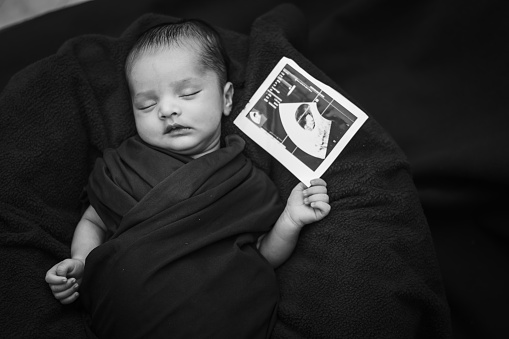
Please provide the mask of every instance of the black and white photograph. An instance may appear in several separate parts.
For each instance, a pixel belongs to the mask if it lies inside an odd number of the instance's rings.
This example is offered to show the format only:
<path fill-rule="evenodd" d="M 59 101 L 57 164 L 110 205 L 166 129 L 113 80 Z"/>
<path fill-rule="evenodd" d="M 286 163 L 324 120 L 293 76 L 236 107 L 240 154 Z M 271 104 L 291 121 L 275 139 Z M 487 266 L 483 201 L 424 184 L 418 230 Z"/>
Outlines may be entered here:
<path fill-rule="evenodd" d="M 291 59 L 283 57 L 253 96 L 249 103 L 239 115 L 234 123 L 250 137 L 283 164 L 298 178 L 308 184 L 310 180 L 321 176 L 337 157 L 366 120 L 367 116 L 363 111 L 335 90 L 314 78 Z"/>
<path fill-rule="evenodd" d="M 509 8 L 507 0 L 462 1 L 342 0 L 171 1 L 167 0 L 0 0 L 0 338 L 144 339 L 175 338 L 251 339 L 364 338 L 389 339 L 509 339 L 509 240 L 507 207 L 509 203 Z"/>

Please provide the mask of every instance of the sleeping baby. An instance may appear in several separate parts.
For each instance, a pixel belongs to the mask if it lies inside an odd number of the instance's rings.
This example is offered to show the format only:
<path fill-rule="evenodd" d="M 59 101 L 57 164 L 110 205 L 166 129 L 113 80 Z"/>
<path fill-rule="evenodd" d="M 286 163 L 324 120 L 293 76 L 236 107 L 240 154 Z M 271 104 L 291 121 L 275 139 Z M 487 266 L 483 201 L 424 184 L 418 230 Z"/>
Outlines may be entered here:
<path fill-rule="evenodd" d="M 184 20 L 177 23 L 156 26 L 142 34 L 128 55 L 125 69 L 131 95 L 137 134 L 126 140 L 116 149 L 108 149 L 95 164 L 87 188 L 90 204 L 76 227 L 71 247 L 71 257 L 53 266 L 45 277 L 56 299 L 66 305 L 80 298 L 89 314 L 91 330 L 100 338 L 184 337 L 263 338 L 269 337 L 273 327 L 279 298 L 274 269 L 286 261 L 294 251 L 302 227 L 326 217 L 330 210 L 326 184 L 322 179 L 312 180 L 309 188 L 300 182 L 292 191 L 285 205 L 281 203 L 276 188 L 269 178 L 242 154 L 244 142 L 239 136 L 230 135 L 221 140 L 221 119 L 232 111 L 233 85 L 227 79 L 228 59 L 218 33 L 206 23 L 198 20 Z"/>

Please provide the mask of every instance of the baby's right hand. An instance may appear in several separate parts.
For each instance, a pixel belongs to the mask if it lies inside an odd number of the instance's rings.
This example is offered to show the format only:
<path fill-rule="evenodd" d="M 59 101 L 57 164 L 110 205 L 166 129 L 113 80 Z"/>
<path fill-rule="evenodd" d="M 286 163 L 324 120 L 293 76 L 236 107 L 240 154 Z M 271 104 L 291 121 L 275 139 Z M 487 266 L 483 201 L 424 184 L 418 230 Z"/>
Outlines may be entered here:
<path fill-rule="evenodd" d="M 74 302 L 79 297 L 78 288 L 79 288 L 84 271 L 84 262 L 77 259 L 66 259 L 61 262 L 53 266 L 46 274 L 45 280 L 49 285 L 55 298 L 63 304 L 68 304 Z"/>

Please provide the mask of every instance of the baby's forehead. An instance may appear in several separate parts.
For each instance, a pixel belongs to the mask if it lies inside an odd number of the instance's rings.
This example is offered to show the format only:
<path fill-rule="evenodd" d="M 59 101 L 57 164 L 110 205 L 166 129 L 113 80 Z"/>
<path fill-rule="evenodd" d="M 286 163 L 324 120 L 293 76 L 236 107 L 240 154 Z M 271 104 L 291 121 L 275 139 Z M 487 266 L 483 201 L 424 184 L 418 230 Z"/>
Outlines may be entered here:
<path fill-rule="evenodd" d="M 147 50 L 137 56 L 133 61 L 131 69 L 127 73 L 127 78 L 130 89 L 133 90 L 134 84 L 142 82 L 150 83 L 159 79 L 166 79 L 163 80 L 177 84 L 177 80 L 188 79 L 186 80 L 194 79 L 193 83 L 196 83 L 198 78 L 202 80 L 213 78 L 219 81 L 219 77 L 213 68 L 207 66 L 203 61 L 200 53 L 193 48 L 186 46 L 167 46 L 151 50 Z M 186 83 L 178 82 L 181 86 L 192 83 L 188 81 Z"/>
<path fill-rule="evenodd" d="M 160 54 L 165 57 L 170 59 L 172 58 L 179 57 L 183 54 L 187 58 L 189 62 L 196 63 L 197 66 L 203 68 L 204 66 L 203 59 L 204 47 L 201 43 L 189 38 L 185 40 L 153 47 L 139 54 L 142 56 L 146 53 L 148 55 L 156 55 Z"/>
<path fill-rule="evenodd" d="M 140 51 L 132 60 L 132 64 L 133 66 L 140 63 L 152 63 L 153 59 L 163 60 L 170 62 L 175 62 L 176 59 L 183 59 L 190 63 L 196 64 L 197 67 L 203 68 L 203 59 L 201 47 L 193 43 L 187 44 L 169 44 L 152 46 Z"/>
<path fill-rule="evenodd" d="M 135 74 L 141 74 L 133 70 L 137 69 L 140 71 L 151 65 L 155 57 L 159 65 L 161 61 L 171 63 L 175 62 L 179 63 L 183 62 L 191 65 L 195 71 L 203 76 L 208 75 L 213 77 L 217 77 L 220 83 L 220 75 L 208 59 L 206 55 L 207 53 L 205 43 L 199 39 L 191 37 L 184 37 L 171 41 L 160 42 L 148 45 L 138 51 L 131 59 L 131 61 L 126 68 L 126 75 L 129 83 L 136 77 Z M 141 70 L 138 66 L 142 66 Z"/>

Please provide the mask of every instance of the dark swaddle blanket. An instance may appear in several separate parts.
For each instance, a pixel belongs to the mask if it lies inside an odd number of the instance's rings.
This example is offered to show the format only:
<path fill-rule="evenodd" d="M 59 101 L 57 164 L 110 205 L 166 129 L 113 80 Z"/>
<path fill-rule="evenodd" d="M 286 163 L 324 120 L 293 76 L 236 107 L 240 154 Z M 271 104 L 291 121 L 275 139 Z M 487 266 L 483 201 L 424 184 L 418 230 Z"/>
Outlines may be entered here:
<path fill-rule="evenodd" d="M 106 150 L 103 159 L 98 159 L 87 189 L 91 203 L 111 231 L 112 237 L 88 256 L 82 287 L 83 302 L 91 314 L 91 327 L 100 338 L 162 338 L 169 334 L 174 338 L 196 338 L 204 336 L 222 338 L 265 338 L 271 333 L 278 297 L 278 290 L 274 270 L 255 248 L 257 237 L 270 229 L 280 215 L 283 206 L 275 187 L 268 177 L 241 154 L 245 143 L 239 136 L 228 136 L 226 147 L 193 160 L 147 144 L 137 136 L 128 139 L 116 150 Z"/>

